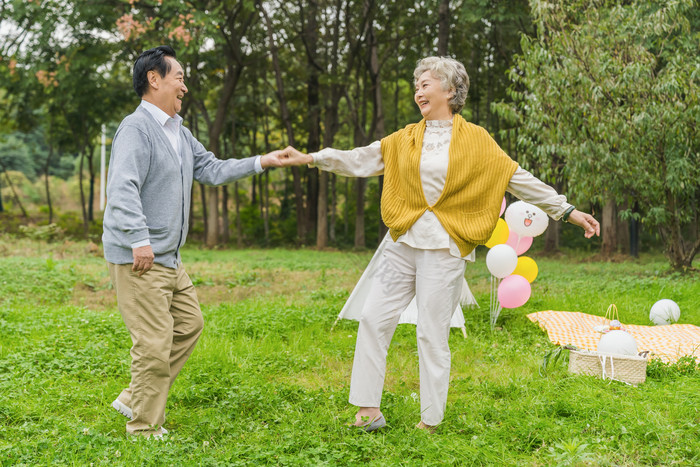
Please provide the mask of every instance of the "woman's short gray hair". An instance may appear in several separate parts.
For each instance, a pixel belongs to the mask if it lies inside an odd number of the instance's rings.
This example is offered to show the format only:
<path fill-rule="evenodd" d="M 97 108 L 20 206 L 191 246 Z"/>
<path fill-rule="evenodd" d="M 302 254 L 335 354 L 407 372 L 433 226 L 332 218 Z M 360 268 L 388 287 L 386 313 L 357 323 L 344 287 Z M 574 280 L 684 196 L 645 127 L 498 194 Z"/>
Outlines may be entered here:
<path fill-rule="evenodd" d="M 469 78 L 467 73 L 463 64 L 458 61 L 448 57 L 438 57 L 434 56 L 424 58 L 418 61 L 417 65 L 414 71 L 414 84 L 416 84 L 421 75 L 427 71 L 431 71 L 435 78 L 438 78 L 441 82 L 443 90 L 451 90 L 455 93 L 449 102 L 450 109 L 454 113 L 459 113 L 465 105 L 469 87 Z"/>

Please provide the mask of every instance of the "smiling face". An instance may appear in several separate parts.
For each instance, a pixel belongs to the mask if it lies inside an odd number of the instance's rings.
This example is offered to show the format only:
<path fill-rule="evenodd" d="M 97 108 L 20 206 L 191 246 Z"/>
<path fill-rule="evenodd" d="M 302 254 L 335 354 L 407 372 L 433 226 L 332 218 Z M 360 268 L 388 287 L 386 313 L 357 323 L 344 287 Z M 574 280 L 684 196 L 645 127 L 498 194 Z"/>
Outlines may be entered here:
<path fill-rule="evenodd" d="M 449 105 L 449 101 L 452 96 L 452 91 L 443 89 L 440 79 L 435 77 L 431 71 L 426 71 L 417 79 L 416 84 L 414 99 L 420 110 L 423 117 L 427 120 L 447 120 L 452 119 L 453 115 Z"/>
<path fill-rule="evenodd" d="M 148 71 L 149 92 L 143 96 L 143 99 L 152 103 L 172 117 L 181 110 L 183 95 L 189 91 L 184 83 L 184 72 L 182 67 L 176 59 L 172 57 L 165 57 L 170 65 L 170 70 L 165 76 L 161 76 L 156 70 Z"/>

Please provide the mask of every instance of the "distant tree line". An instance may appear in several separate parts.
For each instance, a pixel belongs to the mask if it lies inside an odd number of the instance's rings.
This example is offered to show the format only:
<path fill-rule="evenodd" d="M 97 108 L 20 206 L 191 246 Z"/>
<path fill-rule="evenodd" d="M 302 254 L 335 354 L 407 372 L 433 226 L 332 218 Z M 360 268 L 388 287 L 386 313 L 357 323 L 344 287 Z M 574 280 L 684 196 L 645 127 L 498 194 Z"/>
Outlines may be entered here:
<path fill-rule="evenodd" d="M 674 268 L 689 267 L 698 249 L 698 137 L 697 7 L 693 1 L 556 1 L 442 0 L 377 2 L 372 0 L 213 1 L 137 0 L 87 2 L 64 0 L 14 0 L 0 5 L 0 171 L 16 170 L 44 179 L 47 221 L 54 219 L 49 177 L 77 174 L 85 233 L 94 219 L 100 129 L 106 124 L 110 138 L 119 121 L 139 103 L 131 88 L 130 68 L 140 51 L 165 42 L 174 46 L 186 71 L 187 94 L 181 114 L 194 134 L 220 158 L 247 157 L 291 144 L 308 153 L 326 147 L 349 148 L 368 144 L 421 117 L 413 102 L 412 72 L 417 59 L 429 55 L 449 55 L 465 63 L 472 84 L 463 116 L 493 133 L 506 151 L 534 174 L 568 194 L 571 201 L 601 212 L 605 233 L 600 252 L 610 256 L 623 244 L 627 252 L 635 253 L 634 237 L 641 227 L 658 234 Z M 268 171 L 248 181 L 221 187 L 196 186 L 196 223 L 208 246 L 235 243 L 374 246 L 385 231 L 378 212 L 382 179 L 347 179 L 306 167 L 285 171 Z M 544 247 L 551 251 L 558 249 L 560 225 L 551 225 Z"/>

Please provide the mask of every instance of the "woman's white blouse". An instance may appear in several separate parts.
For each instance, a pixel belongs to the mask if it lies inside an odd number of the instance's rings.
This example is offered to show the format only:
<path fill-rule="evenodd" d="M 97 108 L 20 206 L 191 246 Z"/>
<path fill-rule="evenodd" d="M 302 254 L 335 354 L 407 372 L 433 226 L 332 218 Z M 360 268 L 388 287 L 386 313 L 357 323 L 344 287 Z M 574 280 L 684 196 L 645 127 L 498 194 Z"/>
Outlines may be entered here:
<path fill-rule="evenodd" d="M 426 201 L 430 205 L 436 203 L 443 190 L 447 172 L 449 157 L 448 151 L 452 132 L 452 120 L 427 120 L 424 134 L 420 165 L 421 180 Z M 311 165 L 323 170 L 350 177 L 369 177 L 383 174 L 384 168 L 380 140 L 368 146 L 345 151 L 328 148 L 312 154 L 314 161 Z M 571 205 L 566 202 L 566 198 L 519 166 L 510 181 L 506 190 L 518 198 L 539 207 L 557 221 Z M 458 247 L 454 241 L 448 234 L 432 211 L 426 211 L 398 241 L 418 249 L 449 249 L 452 256 L 461 257 Z M 474 251 L 462 258 L 468 261 L 474 261 Z"/>

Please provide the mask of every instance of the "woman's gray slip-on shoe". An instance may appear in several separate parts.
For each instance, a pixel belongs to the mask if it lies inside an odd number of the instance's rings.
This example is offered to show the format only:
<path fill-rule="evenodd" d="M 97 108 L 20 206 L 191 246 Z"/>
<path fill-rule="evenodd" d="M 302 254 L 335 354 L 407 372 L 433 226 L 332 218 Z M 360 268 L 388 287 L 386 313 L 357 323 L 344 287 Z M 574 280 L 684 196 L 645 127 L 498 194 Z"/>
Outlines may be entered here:
<path fill-rule="evenodd" d="M 364 425 L 359 426 L 355 425 L 358 429 L 369 433 L 385 427 L 386 425 L 386 421 L 383 415 L 380 415 L 379 417 Z"/>

